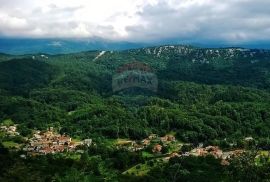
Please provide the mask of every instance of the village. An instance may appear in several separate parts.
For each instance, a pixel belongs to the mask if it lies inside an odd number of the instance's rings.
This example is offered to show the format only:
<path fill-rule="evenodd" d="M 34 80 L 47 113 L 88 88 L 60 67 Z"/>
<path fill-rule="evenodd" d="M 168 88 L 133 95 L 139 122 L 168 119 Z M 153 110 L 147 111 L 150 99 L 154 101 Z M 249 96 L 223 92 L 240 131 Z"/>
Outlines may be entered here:
<path fill-rule="evenodd" d="M 230 151 L 223 151 L 217 146 L 207 146 L 203 147 L 203 143 L 189 151 L 182 152 L 181 149 L 183 145 L 192 145 L 190 144 L 185 144 L 177 141 L 174 135 L 170 134 L 161 137 L 156 134 L 151 134 L 146 138 L 139 141 L 126 140 L 122 139 L 118 139 L 116 143 L 116 149 L 124 149 L 132 152 L 145 151 L 150 149 L 151 155 L 160 157 L 167 161 L 171 158 L 176 157 L 199 156 L 204 156 L 211 155 L 217 159 L 221 159 L 221 165 L 229 165 L 229 159 L 239 156 L 246 151 L 241 149 Z M 56 132 L 52 126 L 45 131 L 34 130 L 32 138 L 27 138 L 26 143 L 21 150 L 25 151 L 29 155 L 42 155 L 60 153 L 65 152 L 78 152 L 82 153 L 84 152 L 77 147 L 79 146 L 89 146 L 93 145 L 92 139 L 85 139 L 81 141 L 77 140 L 73 140 L 70 136 L 64 134 L 62 135 Z M 4 126 L 0 125 L 0 130 L 5 132 L 9 136 L 17 136 L 21 134 L 17 130 L 17 125 Z M 168 151 L 164 152 L 164 148 L 172 147 L 173 145 L 173 149 Z M 252 140 L 252 138 L 250 137 L 245 140 Z"/>
<path fill-rule="evenodd" d="M 67 151 L 72 152 L 76 151 L 77 146 L 81 145 L 85 145 L 89 146 L 93 143 L 91 139 L 85 139 L 83 142 L 79 141 L 78 142 L 72 141 L 72 138 L 67 135 L 61 135 L 55 132 L 54 131 L 53 127 L 50 127 L 47 131 L 43 132 L 39 131 L 35 131 L 33 135 L 33 137 L 28 140 L 28 144 L 22 150 L 26 151 L 32 155 L 41 154 L 49 154 L 49 153 L 53 154 L 55 153 Z"/>
<path fill-rule="evenodd" d="M 154 155 L 158 155 L 163 156 L 165 160 L 169 160 L 171 158 L 176 157 L 201 156 L 205 156 L 210 155 L 216 158 L 217 159 L 221 159 L 221 164 L 224 165 L 229 165 L 229 159 L 239 156 L 243 153 L 244 153 L 244 150 L 240 150 L 226 151 L 226 152 L 221 150 L 218 146 L 209 146 L 203 147 L 203 144 L 201 144 L 197 147 L 192 149 L 191 151 L 185 152 L 184 153 L 180 151 L 180 150 L 183 145 L 179 143 L 173 135 L 166 135 L 162 137 L 160 137 L 156 134 L 151 134 L 146 138 L 142 140 L 137 142 L 135 141 L 122 141 L 118 142 L 118 148 L 124 148 L 132 152 L 144 150 L 148 147 L 151 146 L 151 151 Z M 167 152 L 169 153 L 162 154 L 162 149 L 173 144 L 175 147 L 175 151 Z"/>
<path fill-rule="evenodd" d="M 33 130 L 33 136 L 30 138 L 25 138 L 26 142 L 26 143 L 22 149 L 24 151 L 28 153 L 26 154 L 32 155 L 51 154 L 60 153 L 65 151 L 70 152 L 83 152 L 83 151 L 76 148 L 79 146 L 88 146 L 92 145 L 92 139 L 86 139 L 82 141 L 73 141 L 71 137 L 67 135 L 62 135 L 55 132 L 53 127 L 49 127 L 46 131 Z M 17 130 L 17 125 L 5 126 L 1 125 L 3 126 L 0 126 L 0 131 L 5 132 L 9 137 L 19 136 L 20 134 Z"/>

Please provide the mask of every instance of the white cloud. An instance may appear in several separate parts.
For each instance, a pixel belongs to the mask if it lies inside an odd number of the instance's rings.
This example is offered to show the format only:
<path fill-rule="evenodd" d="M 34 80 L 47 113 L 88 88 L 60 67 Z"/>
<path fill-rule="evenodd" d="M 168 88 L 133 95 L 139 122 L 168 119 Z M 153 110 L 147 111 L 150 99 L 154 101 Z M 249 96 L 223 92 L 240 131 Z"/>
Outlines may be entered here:
<path fill-rule="evenodd" d="M 249 0 L 228 0 L 224 1 L 216 0 L 75 0 L 23 0 L 14 0 L 8 1 L 4 0 L 0 0 L 0 35 L 5 36 L 42 37 L 86 37 L 97 36 L 109 39 L 139 41 L 149 41 L 174 38 L 181 40 L 212 40 L 219 41 L 238 42 L 264 40 L 270 40 L 269 36 L 270 28 L 270 0 L 259 0 L 255 1 Z"/>
<path fill-rule="evenodd" d="M 26 19 L 15 17 L 10 16 L 6 14 L 0 14 L 0 17 L 1 27 L 7 29 L 7 30 L 18 29 L 23 29 L 27 27 L 28 26 L 27 23 Z"/>

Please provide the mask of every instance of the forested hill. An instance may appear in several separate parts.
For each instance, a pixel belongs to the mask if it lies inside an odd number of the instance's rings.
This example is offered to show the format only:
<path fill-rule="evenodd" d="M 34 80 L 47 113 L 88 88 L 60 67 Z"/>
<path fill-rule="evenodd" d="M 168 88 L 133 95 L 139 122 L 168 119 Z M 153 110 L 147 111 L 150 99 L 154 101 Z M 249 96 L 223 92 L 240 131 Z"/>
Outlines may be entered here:
<path fill-rule="evenodd" d="M 210 49 L 176 45 L 178 46 L 164 46 L 122 51 L 92 51 L 60 55 L 36 54 L 16 56 L 0 54 L 0 120 L 12 119 L 26 135 L 28 130 L 33 128 L 44 129 L 49 126 L 53 126 L 72 136 L 84 138 L 91 137 L 101 137 L 115 138 L 119 137 L 142 138 L 151 133 L 162 134 L 173 131 L 180 140 L 193 142 L 208 141 L 215 139 L 236 138 L 250 136 L 261 138 L 270 137 L 270 50 L 256 50 L 237 48 Z M 116 74 L 119 67 L 134 62 L 145 63 L 158 76 L 158 87 L 157 92 L 152 92 L 140 90 L 113 92 L 112 85 L 112 77 Z"/>

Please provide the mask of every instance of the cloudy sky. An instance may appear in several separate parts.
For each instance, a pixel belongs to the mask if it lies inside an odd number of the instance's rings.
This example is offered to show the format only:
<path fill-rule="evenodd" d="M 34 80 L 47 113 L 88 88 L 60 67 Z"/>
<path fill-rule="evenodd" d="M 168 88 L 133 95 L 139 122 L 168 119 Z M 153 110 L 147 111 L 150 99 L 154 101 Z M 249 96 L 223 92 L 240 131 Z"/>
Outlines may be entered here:
<path fill-rule="evenodd" d="M 100 37 L 105 39 L 147 42 L 171 39 L 186 40 L 193 42 L 208 41 L 237 42 L 237 43 L 263 41 L 270 41 L 270 0 L 166 0 L 7 0 L 0 0 L 0 37 L 21 37 L 50 38 L 71 38 Z"/>

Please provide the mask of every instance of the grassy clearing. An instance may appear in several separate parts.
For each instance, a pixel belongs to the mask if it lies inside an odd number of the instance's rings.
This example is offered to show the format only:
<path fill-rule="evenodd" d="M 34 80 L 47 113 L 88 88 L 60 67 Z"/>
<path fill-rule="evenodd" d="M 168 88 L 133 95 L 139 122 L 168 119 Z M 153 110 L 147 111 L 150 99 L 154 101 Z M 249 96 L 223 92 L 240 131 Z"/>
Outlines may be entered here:
<path fill-rule="evenodd" d="M 78 138 L 72 138 L 72 141 L 75 142 L 80 142 L 82 141 Z"/>
<path fill-rule="evenodd" d="M 126 171 L 121 174 L 128 175 L 143 176 L 147 174 L 149 171 L 155 167 L 156 167 L 161 164 L 164 163 L 164 159 L 162 158 L 158 158 L 160 159 L 153 159 L 148 161 L 143 164 L 141 163 L 136 165 L 132 167 Z"/>
<path fill-rule="evenodd" d="M 132 141 L 128 139 L 117 139 L 115 142 L 115 144 L 120 145 L 127 145 L 132 143 Z"/>
<path fill-rule="evenodd" d="M 10 149 L 16 148 L 19 148 L 20 146 L 21 145 L 12 141 L 5 141 L 1 144 L 5 145 L 3 146 Z"/>
<path fill-rule="evenodd" d="M 269 156 L 269 151 L 260 151 L 260 153 L 259 151 L 260 155 L 267 156 Z"/>
<path fill-rule="evenodd" d="M 148 152 L 144 151 L 142 153 L 143 158 L 149 158 L 154 157 L 154 155 Z"/>

